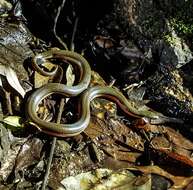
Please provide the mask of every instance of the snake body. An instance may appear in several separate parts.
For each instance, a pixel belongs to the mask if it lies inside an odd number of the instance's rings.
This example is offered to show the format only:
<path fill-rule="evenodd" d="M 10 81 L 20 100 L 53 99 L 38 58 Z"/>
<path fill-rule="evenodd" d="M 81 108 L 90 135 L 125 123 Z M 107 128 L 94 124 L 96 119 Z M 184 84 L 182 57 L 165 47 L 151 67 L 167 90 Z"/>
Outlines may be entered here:
<path fill-rule="evenodd" d="M 178 122 L 178 119 L 173 118 L 169 118 L 158 112 L 150 110 L 147 106 L 143 105 L 138 106 L 137 102 L 130 101 L 118 90 L 114 88 L 110 87 L 105 87 L 97 86 L 88 88 L 91 76 L 91 71 L 90 67 L 88 63 L 81 55 L 74 52 L 67 51 L 63 50 L 56 50 L 48 52 L 44 54 L 38 55 L 40 57 L 37 59 L 54 58 L 64 60 L 68 60 L 73 66 L 77 66 L 80 72 L 80 78 L 78 84 L 73 86 L 67 86 L 63 84 L 55 83 L 49 83 L 40 88 L 33 93 L 29 98 L 27 102 L 26 110 L 29 120 L 36 124 L 41 131 L 48 134 L 60 137 L 67 137 L 74 136 L 82 132 L 89 125 L 90 117 L 90 102 L 97 97 L 102 97 L 113 101 L 118 104 L 123 111 L 130 115 L 137 117 L 144 117 L 150 121 L 157 123 L 165 121 L 171 121 Z M 74 123 L 70 124 L 61 124 L 50 122 L 43 120 L 38 117 L 37 112 L 38 106 L 42 100 L 53 93 L 64 95 L 65 97 L 78 96 L 80 93 L 80 102 L 79 104 L 80 108 L 80 112 L 78 121 Z"/>

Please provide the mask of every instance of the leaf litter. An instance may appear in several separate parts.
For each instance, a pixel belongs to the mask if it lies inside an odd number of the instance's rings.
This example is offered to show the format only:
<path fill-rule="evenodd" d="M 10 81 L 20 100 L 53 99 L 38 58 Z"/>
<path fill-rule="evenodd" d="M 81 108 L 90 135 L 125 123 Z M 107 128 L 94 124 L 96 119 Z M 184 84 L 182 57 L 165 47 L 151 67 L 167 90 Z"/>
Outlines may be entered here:
<path fill-rule="evenodd" d="M 183 128 L 180 124 L 168 125 L 162 125 L 144 124 L 143 120 L 125 116 L 114 103 L 101 99 L 96 99 L 91 103 L 92 115 L 88 129 L 76 137 L 64 139 L 58 139 L 49 176 L 48 187 L 54 189 L 99 189 L 151 189 L 155 183 L 153 175 L 162 176 L 167 184 L 167 189 L 191 189 L 193 184 L 191 170 L 193 166 L 192 153 L 193 145 L 190 137 L 192 133 L 188 125 Z M 139 109 L 147 109 L 146 105 L 156 101 L 160 104 L 168 105 L 167 99 L 172 104 L 163 111 L 158 105 L 157 110 L 182 119 L 191 123 L 192 110 L 191 103 L 191 93 L 183 87 L 183 83 L 177 71 L 170 71 L 163 67 L 162 70 L 166 69 L 168 75 L 166 76 L 158 72 L 153 76 L 159 76 L 160 81 L 146 73 L 146 68 L 151 61 L 151 55 L 145 56 L 136 46 L 128 45 L 125 39 L 118 40 L 104 35 L 105 31 L 96 35 L 89 41 L 93 51 L 88 57 L 88 45 L 84 55 L 89 58 L 97 72 L 92 71 L 92 80 L 90 86 L 96 85 L 107 86 L 106 82 L 116 85 L 123 91 L 129 89 L 127 93 L 134 101 L 139 101 Z M 29 123 L 23 122 L 25 119 L 23 107 L 18 110 L 13 105 L 13 110 L 7 115 L 2 113 L 1 123 L 0 174 L 0 188 L 26 189 L 41 188 L 48 154 L 51 141 L 50 137 L 41 133 L 33 128 Z M 0 73 L 6 80 L 9 85 L 4 84 L 4 79 L 0 80 L 2 89 L 10 92 L 10 104 L 14 105 L 14 96 L 19 94 L 23 99 L 20 103 L 24 105 L 27 95 L 23 83 L 27 78 L 27 82 L 34 89 L 52 81 L 63 82 L 63 67 L 54 78 L 45 77 L 32 70 L 28 59 L 34 53 L 46 50 L 41 47 L 48 47 L 42 40 L 38 46 L 34 38 L 35 49 L 30 49 L 29 43 L 33 35 L 28 33 L 26 26 L 22 25 L 22 20 L 11 25 L 6 18 L 2 17 L 2 27 L 4 31 L 1 35 L 3 39 L 7 36 L 1 46 Z M 58 96 L 52 96 L 44 101 L 38 111 L 43 119 L 56 120 L 58 105 Z M 65 105 L 66 113 L 62 115 L 62 121 L 76 119 L 76 100 L 68 100 Z M 56 32 L 56 26 L 61 9 L 65 7 L 65 0 L 56 10 L 58 16 L 55 16 L 54 31 L 55 36 L 62 46 L 66 46 Z M 118 61 L 117 70 L 108 76 L 106 68 L 101 72 L 96 62 L 107 64 L 107 70 L 113 70 L 114 64 Z M 75 77 L 69 66 L 65 74 L 68 85 L 73 85 Z M 16 132 L 5 125 L 17 128 L 24 127 L 27 131 Z M 21 63 L 19 67 L 13 66 L 15 62 L 5 59 L 7 57 Z M 123 72 L 119 70 L 121 65 L 126 62 L 128 66 Z M 121 85 L 121 80 L 126 78 L 126 86 Z M 72 24 L 74 19 L 69 16 L 67 21 Z M 19 32 L 15 37 L 14 24 Z M 27 68 L 27 72 L 23 73 L 20 68 Z M 7 1 L 3 1 L 2 6 L 8 6 Z M 48 63 L 45 67 L 53 68 Z M 71 41 L 77 40 L 73 36 Z M 15 46 L 10 46 L 12 41 Z M 5 49 L 8 53 L 5 57 Z M 23 66 L 27 58 L 28 62 Z M 8 67 L 7 62 L 12 63 Z M 75 11 L 71 16 L 76 15 Z M 174 86 L 165 85 L 166 83 Z M 21 71 L 23 76 L 19 75 Z"/>

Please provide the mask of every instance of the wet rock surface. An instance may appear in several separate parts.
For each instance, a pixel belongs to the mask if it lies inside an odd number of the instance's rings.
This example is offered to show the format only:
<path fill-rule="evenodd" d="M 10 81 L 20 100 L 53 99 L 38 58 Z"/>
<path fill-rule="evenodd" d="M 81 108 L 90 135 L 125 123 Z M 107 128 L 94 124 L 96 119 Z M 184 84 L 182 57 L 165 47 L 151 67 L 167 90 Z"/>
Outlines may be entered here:
<path fill-rule="evenodd" d="M 1 37 L 0 44 L 1 48 L 0 55 L 0 62 L 1 64 L 9 66 L 15 70 L 21 80 L 26 80 L 28 79 L 28 75 L 26 70 L 25 69 L 25 65 L 24 61 L 28 58 L 33 55 L 33 51 L 29 48 L 29 44 L 32 39 L 31 33 L 29 31 L 24 24 L 20 23 L 21 22 L 15 23 L 8 22 L 4 20 L 4 21 L 1 22 L 0 27 L 0 39 Z"/>

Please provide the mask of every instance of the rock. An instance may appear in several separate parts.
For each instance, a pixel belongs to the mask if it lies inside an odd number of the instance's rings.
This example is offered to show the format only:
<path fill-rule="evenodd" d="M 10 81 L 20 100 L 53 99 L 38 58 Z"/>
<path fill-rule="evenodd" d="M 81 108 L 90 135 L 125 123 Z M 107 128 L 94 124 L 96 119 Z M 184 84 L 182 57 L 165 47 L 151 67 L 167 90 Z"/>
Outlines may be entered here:
<path fill-rule="evenodd" d="M 192 54 L 187 44 L 186 43 L 186 39 L 184 38 L 187 34 L 192 35 L 193 31 L 193 27 L 191 26 L 192 20 L 192 15 L 185 12 L 192 13 L 192 7 L 193 3 L 189 1 L 185 1 L 177 2 L 174 0 L 157 1 L 147 0 L 138 1 L 140 0 L 114 0 L 114 14 L 118 24 L 121 29 L 126 33 L 135 41 L 139 48 L 146 52 L 151 48 L 155 48 L 154 44 L 159 40 L 164 39 L 164 43 L 162 47 L 167 54 L 166 58 L 172 61 L 172 65 L 174 65 L 177 69 L 191 60 L 192 60 Z M 170 41 L 169 46 L 165 41 L 166 37 Z M 168 22 L 171 22 L 170 27 Z M 179 35 L 180 32 L 183 35 Z M 174 20 L 172 24 L 172 19 Z M 183 10 L 187 10 L 186 12 Z"/>
<path fill-rule="evenodd" d="M 181 67 L 192 60 L 193 58 L 193 54 L 190 49 L 187 45 L 185 41 L 177 35 L 175 31 L 171 29 L 171 33 L 164 37 L 165 39 L 160 41 L 159 49 L 160 59 L 161 64 L 167 64 L 172 66 L 175 68 L 179 68 Z"/>
<path fill-rule="evenodd" d="M 28 78 L 28 74 L 24 67 L 24 61 L 28 58 L 34 54 L 30 48 L 29 44 L 32 39 L 32 35 L 26 27 L 22 22 L 14 23 L 9 22 L 5 20 L 6 21 L 1 21 L 0 30 L 0 64 L 4 65 L 9 66 L 15 71 L 20 81 L 21 80 L 27 80 Z"/>
<path fill-rule="evenodd" d="M 179 71 L 176 69 L 172 71 L 168 68 L 166 66 L 165 70 L 160 73 L 158 72 L 153 76 L 148 79 L 147 84 L 147 88 L 146 92 L 147 98 L 154 106 L 153 108 L 155 109 L 157 108 L 161 112 L 169 116 L 178 118 L 182 119 L 186 122 L 188 123 L 192 123 L 193 121 L 193 97 L 189 89 L 187 88 L 186 87 Z"/>
<path fill-rule="evenodd" d="M 120 28 L 128 34 L 135 41 L 139 48 L 143 49 L 144 51 L 148 51 L 149 49 L 152 45 L 155 39 L 161 38 L 163 34 L 165 27 L 165 15 L 164 15 L 162 10 L 158 10 L 156 6 L 155 5 L 154 1 L 150 0 L 141 0 L 143 1 L 135 0 L 129 0 L 123 1 L 125 0 L 117 1 L 119 0 L 114 0 L 114 12 L 116 16 L 114 17 L 117 19 L 117 23 L 119 23 Z"/>

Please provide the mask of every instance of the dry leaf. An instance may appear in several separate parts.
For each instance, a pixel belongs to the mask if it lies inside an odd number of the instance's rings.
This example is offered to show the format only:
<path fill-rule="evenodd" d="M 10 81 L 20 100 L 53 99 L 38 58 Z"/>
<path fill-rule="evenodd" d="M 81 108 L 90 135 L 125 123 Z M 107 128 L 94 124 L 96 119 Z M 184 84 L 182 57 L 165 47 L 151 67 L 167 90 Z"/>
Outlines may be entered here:
<path fill-rule="evenodd" d="M 187 177 L 179 176 L 175 176 L 169 173 L 158 166 L 154 165 L 156 166 L 134 166 L 128 167 L 129 170 L 134 171 L 140 171 L 146 174 L 154 174 L 159 175 L 171 180 L 173 183 L 171 188 L 169 189 L 172 190 L 181 190 L 183 189 L 193 181 L 193 176 Z"/>
<path fill-rule="evenodd" d="M 71 65 L 69 65 L 66 72 L 66 76 L 67 84 L 68 86 L 72 86 L 75 80 L 75 75 L 73 73 L 73 69 Z"/>
<path fill-rule="evenodd" d="M 3 87 L 2 80 L 0 77 L 0 87 Z"/>
<path fill-rule="evenodd" d="M 40 74 L 37 72 L 35 72 L 34 80 L 34 84 L 35 88 L 41 88 L 39 87 L 43 86 L 49 82 L 50 78 L 50 76 L 44 76 Z M 44 67 L 48 69 L 48 70 L 52 70 L 54 66 L 54 64 L 48 61 L 44 63 Z"/>
<path fill-rule="evenodd" d="M 50 78 L 51 77 L 45 76 L 44 76 L 40 74 L 37 72 L 35 72 L 34 79 L 35 82 L 34 83 L 35 88 L 39 88 L 43 86 L 48 83 L 48 82 Z"/>
<path fill-rule="evenodd" d="M 151 177 L 150 175 L 135 177 L 132 173 L 127 170 L 124 170 L 116 172 L 113 171 L 108 169 L 100 168 L 102 169 L 97 169 L 90 172 L 78 174 L 77 176 L 71 176 L 66 178 L 62 180 L 61 184 L 63 184 L 63 187 L 57 188 L 56 189 L 80 190 L 84 190 L 88 189 L 93 190 L 106 190 L 111 189 L 128 190 L 150 190 L 151 188 Z"/>
<path fill-rule="evenodd" d="M 23 127 L 22 122 L 21 124 L 21 120 L 22 118 L 18 116 L 7 116 L 9 117 L 5 117 L 3 120 L 4 123 L 11 126 L 16 127 Z"/>
<path fill-rule="evenodd" d="M 38 163 L 40 161 L 42 148 L 43 147 L 43 143 L 40 139 L 36 138 L 29 138 L 20 148 L 19 154 L 17 156 L 15 162 L 15 171 L 14 169 L 15 176 L 15 180 L 20 180 L 22 176 L 20 176 L 22 171 L 24 172 L 27 167 L 28 169 L 28 167 Z"/>
<path fill-rule="evenodd" d="M 6 77 L 7 80 L 10 86 L 13 88 L 23 97 L 25 96 L 25 91 L 21 85 L 14 70 L 13 69 L 9 67 L 4 65 L 0 65 L 0 74 Z M 2 83 L 1 84 L 2 86 Z"/>

